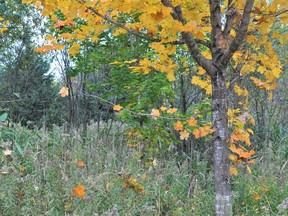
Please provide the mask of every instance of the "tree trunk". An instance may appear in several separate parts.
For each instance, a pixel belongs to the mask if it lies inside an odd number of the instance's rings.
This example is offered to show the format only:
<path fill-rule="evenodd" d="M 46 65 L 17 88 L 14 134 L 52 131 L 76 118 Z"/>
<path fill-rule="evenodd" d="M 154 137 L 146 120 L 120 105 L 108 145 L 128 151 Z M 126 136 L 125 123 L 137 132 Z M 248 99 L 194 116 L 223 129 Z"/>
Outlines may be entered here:
<path fill-rule="evenodd" d="M 224 77 L 222 73 L 218 72 L 212 79 L 212 110 L 213 126 L 215 130 L 213 138 L 214 156 L 214 176 L 215 198 L 215 211 L 217 216 L 228 216 L 232 215 L 231 193 L 230 182 L 230 173 L 228 153 L 229 146 L 228 139 L 228 122 L 227 115 L 228 105 L 228 101 L 227 97 L 228 95 Z"/>

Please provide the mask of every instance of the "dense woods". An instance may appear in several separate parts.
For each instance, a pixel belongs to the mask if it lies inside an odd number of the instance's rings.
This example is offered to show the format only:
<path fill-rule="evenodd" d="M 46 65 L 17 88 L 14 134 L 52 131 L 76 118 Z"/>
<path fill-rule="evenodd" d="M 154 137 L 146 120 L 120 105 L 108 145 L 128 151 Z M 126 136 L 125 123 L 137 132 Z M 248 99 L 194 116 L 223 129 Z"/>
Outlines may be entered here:
<path fill-rule="evenodd" d="M 288 213 L 288 158 L 287 37 L 287 3 L 283 0 L 266 1 L 260 0 L 228 1 L 179 1 L 175 0 L 121 1 L 98 0 L 90 1 L 0 0 L 0 120 L 1 124 L 0 145 L 0 209 L 1 215 L 215 215 L 284 215 Z"/>

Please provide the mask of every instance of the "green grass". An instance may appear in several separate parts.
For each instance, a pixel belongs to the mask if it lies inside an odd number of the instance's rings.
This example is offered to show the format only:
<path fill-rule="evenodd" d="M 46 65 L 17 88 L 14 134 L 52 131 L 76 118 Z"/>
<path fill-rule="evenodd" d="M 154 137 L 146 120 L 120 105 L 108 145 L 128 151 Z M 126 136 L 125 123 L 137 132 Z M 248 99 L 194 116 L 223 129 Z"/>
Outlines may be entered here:
<path fill-rule="evenodd" d="M 111 125 L 102 123 L 100 129 L 95 125 L 89 126 L 87 135 L 84 139 L 79 132 L 55 126 L 51 131 L 43 130 L 29 130 L 18 125 L 11 128 L 2 128 L 1 141 L 4 148 L 11 140 L 12 157 L 5 156 L 1 150 L 0 157 L 0 215 L 96 215 L 106 215 L 112 211 L 116 211 L 121 215 L 214 215 L 213 173 L 209 173 L 205 168 L 205 161 L 196 162 L 191 172 L 189 162 L 184 162 L 179 169 L 176 159 L 170 151 L 164 152 L 165 160 L 158 156 L 156 167 L 151 162 L 155 158 L 150 158 L 150 163 L 144 162 L 137 156 L 138 148 L 127 147 L 124 135 L 125 128 L 117 123 Z M 288 212 L 278 212 L 277 206 L 288 196 L 288 167 L 282 169 L 286 159 L 282 154 L 273 152 L 268 147 L 258 152 L 256 163 L 251 166 L 253 172 L 252 176 L 243 169 L 239 171 L 239 175 L 231 179 L 233 194 L 233 207 L 234 215 L 288 215 Z M 75 196 L 71 190 L 80 183 L 84 185 L 86 194 L 84 199 Z M 144 186 L 144 191 L 139 190 L 133 185 L 127 186 L 128 176 L 136 181 L 138 186 Z M 193 189 L 188 198 L 189 184 L 190 179 L 193 179 Z M 78 167 L 77 161 L 85 161 L 85 167 Z M 254 199 L 257 193 L 259 200 Z"/>

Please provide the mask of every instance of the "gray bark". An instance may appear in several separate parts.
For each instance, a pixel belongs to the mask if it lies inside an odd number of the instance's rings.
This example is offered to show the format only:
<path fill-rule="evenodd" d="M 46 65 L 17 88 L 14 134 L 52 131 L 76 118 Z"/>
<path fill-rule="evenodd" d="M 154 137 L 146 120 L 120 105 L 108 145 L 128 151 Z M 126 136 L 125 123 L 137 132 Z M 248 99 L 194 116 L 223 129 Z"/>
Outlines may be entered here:
<path fill-rule="evenodd" d="M 222 72 L 217 72 L 216 75 L 212 79 L 212 116 L 213 126 L 215 130 L 213 137 L 214 159 L 214 173 L 215 195 L 215 212 L 217 216 L 228 216 L 232 215 L 231 191 L 230 186 L 230 172 L 228 154 L 229 149 L 228 136 L 228 120 L 227 116 L 228 104 L 228 98 L 227 100 L 228 93 L 225 82 L 225 78 Z"/>

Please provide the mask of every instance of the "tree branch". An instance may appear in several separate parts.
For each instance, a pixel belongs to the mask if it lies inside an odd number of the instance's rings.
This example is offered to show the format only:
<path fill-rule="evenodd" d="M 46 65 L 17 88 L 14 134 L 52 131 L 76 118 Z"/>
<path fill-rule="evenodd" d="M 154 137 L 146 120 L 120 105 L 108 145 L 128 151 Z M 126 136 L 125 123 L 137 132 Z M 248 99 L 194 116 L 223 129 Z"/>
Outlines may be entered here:
<path fill-rule="evenodd" d="M 189 32 L 181 32 L 181 34 L 185 42 L 188 47 L 190 53 L 197 63 L 205 69 L 210 76 L 211 76 L 215 75 L 212 72 L 213 67 L 212 62 L 204 57 L 201 53 L 198 47 L 197 42 L 199 42 L 199 40 L 196 41 L 192 36 L 193 35 Z M 164 6 L 172 8 L 172 17 L 180 22 L 184 25 L 186 24 L 186 21 L 182 15 L 182 10 L 181 5 L 174 7 L 170 1 L 171 0 L 161 0 L 161 1 Z M 206 42 L 205 45 L 206 46 L 210 48 L 210 44 Z M 203 43 L 204 42 L 200 43 L 203 44 Z"/>
<path fill-rule="evenodd" d="M 183 42 L 182 40 L 173 42 L 170 43 L 173 44 L 184 44 L 184 43 L 188 46 L 190 54 L 191 54 L 197 63 L 201 66 L 212 76 L 214 74 L 211 74 L 211 70 L 213 66 L 210 60 L 206 59 L 201 53 L 197 45 L 197 43 L 205 46 L 211 49 L 211 46 L 209 42 L 193 38 L 191 33 L 187 32 L 182 32 Z M 136 32 L 132 29 L 126 27 L 124 23 L 120 23 L 110 18 L 109 16 L 99 13 L 99 11 L 91 7 L 87 8 L 94 13 L 94 14 L 115 25 L 126 30 L 127 32 L 140 38 L 155 42 L 161 42 L 161 38 L 149 37 L 146 35 Z M 182 10 L 181 5 L 174 7 L 170 1 L 171 0 L 161 0 L 164 6 L 172 8 L 172 14 L 171 14 L 174 19 L 180 21 L 184 26 L 186 22 L 182 15 Z M 84 3 L 86 2 L 83 0 L 78 0 Z"/>
<path fill-rule="evenodd" d="M 194 39 L 197 44 L 200 44 L 205 46 L 210 49 L 211 49 L 210 42 L 208 41 L 198 39 Z M 177 45 L 186 44 L 185 40 L 181 39 L 179 40 L 178 40 L 170 42 L 164 43 L 166 44 L 170 44 Z"/>
<path fill-rule="evenodd" d="M 218 52 L 217 49 L 218 48 L 216 42 L 217 42 L 217 38 L 219 38 L 222 33 L 221 28 L 222 27 L 221 20 L 221 13 L 220 4 L 220 0 L 209 0 L 210 10 L 210 19 L 212 27 L 212 32 L 211 30 L 212 36 L 211 34 L 211 39 L 212 55 Z"/>
<path fill-rule="evenodd" d="M 99 11 L 91 7 L 87 8 L 90 10 L 96 15 L 113 24 L 118 27 L 119 27 L 127 31 L 127 32 L 140 38 L 155 42 L 160 41 L 160 39 L 159 38 L 151 37 L 147 36 L 146 34 L 137 32 L 132 29 L 126 27 L 124 23 L 121 23 L 114 20 L 109 17 L 109 16 L 99 13 Z"/>
<path fill-rule="evenodd" d="M 235 4 L 233 3 L 228 5 L 228 10 L 226 12 L 226 21 L 223 33 L 224 38 L 227 38 L 230 33 L 231 29 L 232 29 L 233 21 L 234 18 L 236 13 L 235 8 Z"/>
<path fill-rule="evenodd" d="M 91 7 L 88 9 L 90 10 L 96 15 L 113 24 L 118 27 L 122 28 L 128 32 L 129 33 L 143 39 L 154 42 L 161 42 L 161 40 L 160 38 L 150 37 L 144 34 L 142 34 L 138 32 L 136 32 L 132 29 L 127 28 L 124 23 L 120 23 L 116 21 L 111 19 L 109 16 L 99 13 L 99 11 Z M 198 39 L 195 39 L 195 42 L 203 45 L 210 49 L 210 43 L 207 41 L 202 40 Z M 175 41 L 165 44 L 172 44 L 176 45 L 181 44 L 185 44 L 185 41 L 181 40 L 177 41 Z M 177 6 L 174 10 L 176 12 L 177 10 Z M 173 6 L 170 2 L 169 6 L 170 4 L 173 8 Z M 181 21 L 185 22 L 184 19 Z M 174 19 L 174 16 L 173 17 Z"/>
<path fill-rule="evenodd" d="M 243 14 L 243 18 L 242 18 L 240 26 L 238 30 L 234 39 L 227 50 L 225 51 L 223 57 L 222 55 L 221 61 L 224 66 L 227 66 L 228 63 L 232 57 L 235 51 L 237 51 L 240 46 L 244 40 L 247 33 L 249 22 L 250 24 L 250 17 L 252 9 L 254 4 L 254 0 L 247 0 L 245 6 Z"/>
<path fill-rule="evenodd" d="M 211 76 L 212 76 L 215 74 L 211 72 L 216 70 L 213 70 L 213 66 L 211 61 L 205 58 L 201 53 L 197 45 L 190 32 L 182 32 L 181 34 L 187 45 L 190 53 L 198 64 L 205 69 L 207 73 Z"/>

